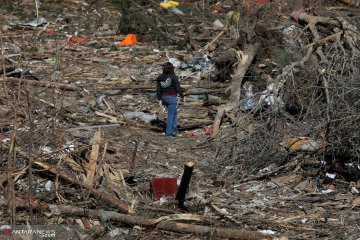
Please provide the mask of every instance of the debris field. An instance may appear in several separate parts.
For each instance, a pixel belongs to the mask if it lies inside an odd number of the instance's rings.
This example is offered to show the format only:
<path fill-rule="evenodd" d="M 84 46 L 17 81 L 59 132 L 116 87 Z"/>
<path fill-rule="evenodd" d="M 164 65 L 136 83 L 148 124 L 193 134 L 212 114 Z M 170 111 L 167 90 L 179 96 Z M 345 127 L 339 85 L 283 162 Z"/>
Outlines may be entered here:
<path fill-rule="evenodd" d="M 10 239 L 3 230 L 24 226 L 28 229 L 56 226 L 57 236 L 51 239 L 267 239 L 360 239 L 359 216 L 360 196 L 360 9 L 358 0 L 297 0 L 189 1 L 111 0 L 13 1 L 3 0 L 1 4 L 0 35 L 0 231 L 4 239 Z M 172 62 L 185 95 L 185 102 L 178 105 L 179 134 L 173 139 L 165 138 L 167 111 L 156 99 L 156 79 L 166 62 Z"/>

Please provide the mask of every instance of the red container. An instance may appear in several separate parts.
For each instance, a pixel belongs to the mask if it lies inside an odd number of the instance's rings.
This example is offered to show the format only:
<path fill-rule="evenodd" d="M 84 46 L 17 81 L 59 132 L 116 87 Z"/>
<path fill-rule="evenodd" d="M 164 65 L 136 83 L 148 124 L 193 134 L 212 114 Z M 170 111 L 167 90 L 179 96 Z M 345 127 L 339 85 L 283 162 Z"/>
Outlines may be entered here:
<path fill-rule="evenodd" d="M 177 180 L 176 178 L 153 178 L 151 182 L 151 185 L 153 193 L 153 197 L 157 198 L 161 198 L 163 196 L 174 196 L 178 189 Z"/>

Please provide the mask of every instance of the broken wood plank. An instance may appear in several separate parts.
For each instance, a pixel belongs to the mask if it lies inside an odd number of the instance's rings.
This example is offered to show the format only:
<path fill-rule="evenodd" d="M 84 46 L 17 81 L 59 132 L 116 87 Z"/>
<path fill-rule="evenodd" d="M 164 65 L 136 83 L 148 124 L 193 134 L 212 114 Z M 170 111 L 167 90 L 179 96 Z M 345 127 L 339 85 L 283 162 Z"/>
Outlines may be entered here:
<path fill-rule="evenodd" d="M 97 116 L 105 117 L 108 118 L 110 123 L 113 123 L 126 124 L 126 122 L 121 120 L 114 116 L 107 114 L 96 111 L 95 114 Z"/>
<path fill-rule="evenodd" d="M 99 128 L 94 134 L 92 147 L 89 162 L 87 170 L 87 177 L 84 183 L 90 186 L 93 186 L 94 182 L 95 171 L 96 169 L 100 146 L 101 132 L 101 128 Z"/>

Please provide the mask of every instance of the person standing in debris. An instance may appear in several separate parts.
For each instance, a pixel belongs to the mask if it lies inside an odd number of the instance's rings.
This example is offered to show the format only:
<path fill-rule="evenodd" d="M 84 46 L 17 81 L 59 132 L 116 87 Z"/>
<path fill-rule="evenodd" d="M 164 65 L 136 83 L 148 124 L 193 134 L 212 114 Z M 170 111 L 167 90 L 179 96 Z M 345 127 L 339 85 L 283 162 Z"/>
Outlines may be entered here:
<path fill-rule="evenodd" d="M 165 135 L 169 137 L 175 136 L 175 132 L 177 128 L 177 95 L 181 96 L 181 101 L 184 102 L 184 95 L 180 86 L 178 77 L 174 74 L 174 66 L 169 61 L 163 65 L 163 73 L 158 76 L 157 81 L 157 95 L 160 105 L 165 105 L 168 111 L 166 132 Z"/>

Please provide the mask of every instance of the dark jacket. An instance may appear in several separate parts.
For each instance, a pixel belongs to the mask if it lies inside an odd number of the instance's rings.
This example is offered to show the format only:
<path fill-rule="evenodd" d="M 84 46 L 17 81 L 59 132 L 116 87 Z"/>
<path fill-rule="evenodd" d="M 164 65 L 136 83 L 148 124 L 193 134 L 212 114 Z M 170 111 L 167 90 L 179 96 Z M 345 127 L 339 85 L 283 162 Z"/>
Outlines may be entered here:
<path fill-rule="evenodd" d="M 175 97 L 178 93 L 182 99 L 184 96 L 181 88 L 180 87 L 179 81 L 177 76 L 174 74 L 162 74 L 158 76 L 157 81 L 157 87 L 156 92 L 157 90 L 157 96 L 159 100 L 161 100 L 161 96 L 164 95 L 175 95 Z"/>

